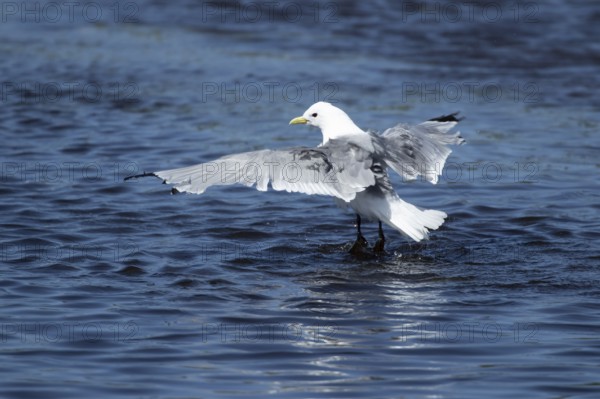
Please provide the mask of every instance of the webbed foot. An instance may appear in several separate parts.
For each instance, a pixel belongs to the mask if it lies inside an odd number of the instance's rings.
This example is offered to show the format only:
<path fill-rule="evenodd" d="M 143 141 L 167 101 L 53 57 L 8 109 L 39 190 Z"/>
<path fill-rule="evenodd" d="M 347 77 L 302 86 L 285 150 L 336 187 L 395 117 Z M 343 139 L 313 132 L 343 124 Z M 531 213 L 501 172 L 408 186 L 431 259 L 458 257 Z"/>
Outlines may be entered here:
<path fill-rule="evenodd" d="M 358 235 L 356 240 L 352 246 L 349 251 L 352 254 L 356 255 L 363 254 L 368 247 L 368 242 L 362 235 Z"/>

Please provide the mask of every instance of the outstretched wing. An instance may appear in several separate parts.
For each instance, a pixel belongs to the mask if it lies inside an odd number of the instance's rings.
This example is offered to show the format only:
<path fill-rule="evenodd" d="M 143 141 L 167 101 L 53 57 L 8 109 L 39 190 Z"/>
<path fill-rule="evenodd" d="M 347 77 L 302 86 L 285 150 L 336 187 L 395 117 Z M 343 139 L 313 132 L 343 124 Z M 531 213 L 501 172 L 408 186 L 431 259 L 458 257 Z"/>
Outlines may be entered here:
<path fill-rule="evenodd" d="M 436 184 L 441 173 L 446 160 L 452 150 L 447 145 L 460 145 L 465 141 L 458 132 L 454 134 L 446 134 L 451 129 L 459 122 L 452 114 L 412 126 L 401 124 L 386 130 L 381 136 L 372 134 L 373 140 L 377 147 L 376 152 L 383 155 L 383 161 L 397 173 L 407 180 L 415 180 L 420 174 L 429 182 Z"/>
<path fill-rule="evenodd" d="M 230 155 L 209 162 L 182 168 L 155 172 L 150 174 L 162 178 L 167 184 L 172 184 L 177 191 L 201 194 L 210 186 L 222 185 L 241 184 L 251 187 L 255 185 L 258 190 L 266 192 L 269 183 L 274 190 L 333 196 L 349 202 L 359 193 L 375 183 L 375 177 L 371 168 L 373 164 L 372 154 L 358 146 L 347 142 L 331 140 L 328 144 L 317 148 L 300 147 L 281 150 L 263 150 Z"/>

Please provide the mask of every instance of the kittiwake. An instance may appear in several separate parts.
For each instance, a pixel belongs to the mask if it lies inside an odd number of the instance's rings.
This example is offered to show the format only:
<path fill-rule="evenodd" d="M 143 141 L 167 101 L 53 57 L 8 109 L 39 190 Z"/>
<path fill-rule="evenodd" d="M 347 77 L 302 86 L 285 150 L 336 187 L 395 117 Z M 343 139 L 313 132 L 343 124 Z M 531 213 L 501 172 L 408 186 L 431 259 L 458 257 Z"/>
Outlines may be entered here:
<path fill-rule="evenodd" d="M 353 253 L 362 251 L 368 244 L 361 232 L 361 217 L 379 223 L 379 237 L 373 249 L 377 252 L 383 251 L 385 239 L 382 227 L 382 222 L 418 242 L 428 237 L 429 230 L 437 230 L 448 216 L 442 211 L 421 209 L 401 199 L 393 189 L 387 170 L 392 169 L 405 180 L 413 180 L 420 176 L 431 183 L 436 184 L 451 150 L 447 145 L 460 145 L 465 141 L 459 133 L 447 134 L 459 121 L 456 113 L 435 118 L 413 126 L 399 124 L 379 134 L 359 128 L 343 110 L 327 102 L 317 102 L 307 109 L 302 116 L 291 119 L 289 125 L 304 124 L 320 128 L 323 138 L 322 143 L 315 147 L 297 147 L 275 150 L 267 149 L 224 156 L 213 161 L 176 169 L 171 169 L 127 177 L 125 180 L 146 176 L 155 176 L 172 185 L 172 193 L 183 192 L 201 194 L 210 186 L 240 183 L 266 192 L 269 183 L 274 190 L 333 196 L 339 207 L 351 207 L 356 214 L 357 238 L 351 249 Z"/>

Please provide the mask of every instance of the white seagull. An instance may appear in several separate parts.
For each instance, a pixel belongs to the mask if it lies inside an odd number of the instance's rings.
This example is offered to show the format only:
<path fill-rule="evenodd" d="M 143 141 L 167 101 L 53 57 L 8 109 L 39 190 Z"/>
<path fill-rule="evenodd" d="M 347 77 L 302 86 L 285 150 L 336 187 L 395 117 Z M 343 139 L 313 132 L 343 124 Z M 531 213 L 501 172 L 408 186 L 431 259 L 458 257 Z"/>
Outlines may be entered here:
<path fill-rule="evenodd" d="M 385 240 L 382 227 L 383 222 L 417 242 L 427 238 L 429 230 L 437 230 L 448 216 L 444 212 L 436 210 L 424 210 L 402 200 L 394 190 L 388 176 L 388 167 L 407 180 L 413 180 L 420 176 L 435 185 L 451 150 L 446 146 L 465 142 L 459 133 L 447 134 L 459 121 L 454 114 L 438 117 L 414 126 L 399 124 L 384 131 L 381 135 L 360 129 L 344 111 L 326 102 L 317 102 L 307 109 L 303 115 L 290 120 L 290 125 L 305 124 L 320 128 L 323 136 L 323 142 L 316 147 L 298 147 L 276 150 L 262 150 L 225 156 L 207 163 L 127 177 L 126 179 L 148 176 L 156 176 L 173 185 L 172 193 L 183 192 L 201 194 L 210 186 L 240 183 L 250 187 L 255 186 L 260 191 L 266 191 L 269 183 L 274 190 L 333 196 L 339 207 L 351 207 L 356 214 L 357 238 L 350 252 L 359 253 L 369 245 L 361 232 L 361 217 L 379 223 L 379 237 L 373 249 L 376 253 L 383 251 Z"/>

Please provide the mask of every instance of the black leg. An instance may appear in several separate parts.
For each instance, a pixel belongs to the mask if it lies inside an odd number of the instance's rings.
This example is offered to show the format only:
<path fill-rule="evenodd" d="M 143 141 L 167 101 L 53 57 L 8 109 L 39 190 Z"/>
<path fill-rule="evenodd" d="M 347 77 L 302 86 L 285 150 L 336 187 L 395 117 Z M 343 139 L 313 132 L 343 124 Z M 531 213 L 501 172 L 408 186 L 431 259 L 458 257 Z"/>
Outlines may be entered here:
<path fill-rule="evenodd" d="M 350 252 L 354 254 L 358 254 L 362 253 L 362 250 L 368 246 L 368 242 L 367 241 L 364 237 L 361 232 L 361 220 L 360 215 L 356 214 L 357 234 L 357 238 L 355 242 L 350 250 Z"/>
<path fill-rule="evenodd" d="M 359 214 L 356 214 L 356 220 L 357 230 L 358 236 L 362 236 L 361 229 L 361 218 Z"/>
<path fill-rule="evenodd" d="M 374 248 L 373 249 L 374 252 L 383 252 L 384 250 L 385 239 L 382 227 L 382 224 L 380 220 L 379 222 L 379 238 L 375 244 Z"/>

